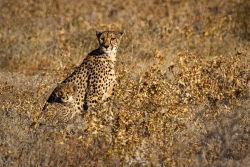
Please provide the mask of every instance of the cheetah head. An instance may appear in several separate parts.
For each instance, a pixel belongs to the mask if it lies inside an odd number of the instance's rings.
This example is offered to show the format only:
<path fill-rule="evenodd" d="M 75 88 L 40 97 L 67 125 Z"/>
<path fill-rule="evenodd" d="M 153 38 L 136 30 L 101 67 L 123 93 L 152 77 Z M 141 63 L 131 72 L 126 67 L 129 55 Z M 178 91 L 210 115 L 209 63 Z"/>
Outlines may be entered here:
<path fill-rule="evenodd" d="M 108 31 L 101 32 L 97 31 L 96 30 L 96 35 L 98 39 L 100 45 L 99 49 L 103 52 L 107 54 L 109 54 L 116 53 L 122 36 L 123 34 L 122 32 Z"/>
<path fill-rule="evenodd" d="M 56 96 L 60 97 L 61 101 L 65 103 L 68 102 L 72 103 L 74 100 L 74 98 L 77 87 L 76 85 L 71 85 L 64 83 L 63 83 L 59 86 L 58 95 Z"/>

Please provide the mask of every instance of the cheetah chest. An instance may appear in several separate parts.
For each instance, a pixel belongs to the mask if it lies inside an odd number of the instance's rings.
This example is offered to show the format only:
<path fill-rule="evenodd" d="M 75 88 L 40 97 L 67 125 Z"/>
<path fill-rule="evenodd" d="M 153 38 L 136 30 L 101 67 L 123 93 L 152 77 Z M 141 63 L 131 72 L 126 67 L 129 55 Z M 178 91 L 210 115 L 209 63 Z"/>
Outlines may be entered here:
<path fill-rule="evenodd" d="M 90 69 L 89 80 L 89 94 L 93 96 L 97 97 L 100 99 L 105 100 L 107 95 L 110 91 L 110 87 L 114 85 L 115 81 L 115 76 L 114 63 L 110 60 L 102 59 L 91 63 Z"/>

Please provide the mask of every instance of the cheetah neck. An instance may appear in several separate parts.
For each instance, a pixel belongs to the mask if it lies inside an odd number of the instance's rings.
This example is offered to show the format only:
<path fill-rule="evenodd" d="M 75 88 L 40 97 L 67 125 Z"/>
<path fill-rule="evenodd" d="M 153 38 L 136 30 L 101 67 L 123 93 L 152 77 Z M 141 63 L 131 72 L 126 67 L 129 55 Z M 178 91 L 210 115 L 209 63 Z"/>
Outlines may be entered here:
<path fill-rule="evenodd" d="M 111 53 L 106 55 L 110 56 L 109 57 L 109 58 L 112 62 L 116 62 L 116 53 Z"/>
<path fill-rule="evenodd" d="M 102 49 L 102 48 L 97 49 L 99 50 L 99 52 L 108 56 L 108 59 L 115 63 L 116 61 L 116 49 L 112 51 L 108 52 L 104 52 Z"/>
<path fill-rule="evenodd" d="M 100 48 L 97 49 L 93 51 L 88 54 L 90 56 L 98 56 L 103 55 L 101 56 L 106 55 L 105 57 L 106 57 L 114 63 L 116 62 L 116 51 L 111 52 L 107 53 L 103 52 L 104 51 Z"/>

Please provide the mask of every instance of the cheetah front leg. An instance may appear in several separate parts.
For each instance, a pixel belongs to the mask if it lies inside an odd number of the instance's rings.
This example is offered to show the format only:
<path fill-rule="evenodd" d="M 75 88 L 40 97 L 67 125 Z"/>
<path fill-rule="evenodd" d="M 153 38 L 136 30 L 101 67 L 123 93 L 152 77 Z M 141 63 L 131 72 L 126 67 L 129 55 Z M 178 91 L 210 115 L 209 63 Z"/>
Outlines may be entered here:
<path fill-rule="evenodd" d="M 114 94 L 114 90 L 116 83 L 117 82 L 113 82 L 109 87 L 104 93 L 102 92 L 97 92 L 94 94 L 95 93 L 91 93 L 94 91 L 89 91 L 87 96 L 86 99 L 86 103 L 87 107 L 85 107 L 85 110 L 90 110 L 94 108 L 97 104 L 105 104 L 110 97 Z"/>
<path fill-rule="evenodd" d="M 105 92 L 101 99 L 102 102 L 104 102 L 108 100 L 113 94 L 114 96 L 114 91 L 116 84 L 115 80 L 112 84 L 111 82 L 111 84 L 107 90 L 107 92 Z"/>

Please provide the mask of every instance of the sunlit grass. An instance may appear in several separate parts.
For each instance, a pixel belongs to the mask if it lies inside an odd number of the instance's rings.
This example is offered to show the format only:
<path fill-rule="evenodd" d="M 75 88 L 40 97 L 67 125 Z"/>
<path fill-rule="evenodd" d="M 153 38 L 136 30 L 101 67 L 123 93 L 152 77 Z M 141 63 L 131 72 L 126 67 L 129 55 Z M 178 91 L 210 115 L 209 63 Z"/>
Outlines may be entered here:
<path fill-rule="evenodd" d="M 250 48 L 248 39 L 249 31 L 247 12 L 241 12 L 250 7 L 247 1 L 238 2 L 230 1 L 201 1 L 197 2 L 185 1 L 121 1 L 112 3 L 105 1 L 46 1 L 4 1 L 0 2 L 2 13 L 0 17 L 0 36 L 1 40 L 0 55 L 0 166 L 156 166 L 249 166 L 249 145 L 250 119 L 249 95 L 250 81 L 249 54 Z M 118 51 L 116 71 L 118 84 L 111 102 L 106 105 L 97 107 L 96 112 L 87 112 L 74 118 L 66 127 L 50 127 L 44 126 L 36 128 L 31 126 L 41 112 L 41 108 L 55 86 L 74 70 L 91 50 L 95 49 L 98 45 L 95 35 L 95 30 L 103 31 L 107 29 L 119 30 L 125 32 Z M 237 13 L 231 13 L 233 8 Z"/>

